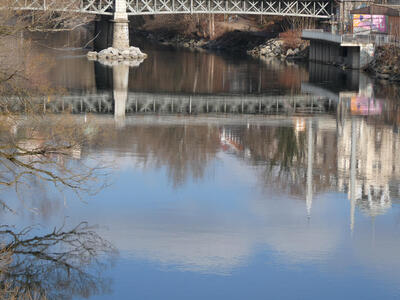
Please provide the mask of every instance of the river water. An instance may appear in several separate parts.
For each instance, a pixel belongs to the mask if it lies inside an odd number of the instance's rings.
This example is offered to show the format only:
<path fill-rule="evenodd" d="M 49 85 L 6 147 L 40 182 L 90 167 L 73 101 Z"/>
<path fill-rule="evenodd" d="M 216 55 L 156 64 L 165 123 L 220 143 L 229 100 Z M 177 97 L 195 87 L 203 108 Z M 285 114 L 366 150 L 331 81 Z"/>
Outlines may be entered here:
<path fill-rule="evenodd" d="M 69 192 L 63 196 L 48 194 L 42 202 L 45 192 L 33 195 L 36 211 L 29 208 L 15 215 L 2 214 L 3 223 L 22 227 L 35 224 L 43 234 L 64 223 L 69 227 L 84 221 L 97 226 L 96 232 L 117 249 L 113 262 L 100 270 L 91 267 L 67 284 L 57 281 L 57 271 L 40 277 L 54 298 L 133 299 L 399 299 L 400 293 L 400 140 L 399 132 L 400 112 L 399 87 L 377 82 L 363 73 L 315 64 L 257 60 L 243 56 L 227 56 L 205 52 L 195 52 L 143 44 L 143 50 L 150 56 L 137 67 L 105 67 L 87 60 L 82 51 L 60 34 L 54 43 L 38 39 L 32 53 L 44 53 L 51 61 L 43 72 L 43 78 L 55 91 L 44 105 L 47 112 L 72 111 L 74 119 L 82 123 L 92 122 L 98 133 L 74 153 L 75 164 L 104 162 L 108 185 L 96 193 L 79 199 Z M 94 272 L 99 276 L 93 282 L 85 278 Z M 70 50 L 59 50 L 66 43 Z"/>

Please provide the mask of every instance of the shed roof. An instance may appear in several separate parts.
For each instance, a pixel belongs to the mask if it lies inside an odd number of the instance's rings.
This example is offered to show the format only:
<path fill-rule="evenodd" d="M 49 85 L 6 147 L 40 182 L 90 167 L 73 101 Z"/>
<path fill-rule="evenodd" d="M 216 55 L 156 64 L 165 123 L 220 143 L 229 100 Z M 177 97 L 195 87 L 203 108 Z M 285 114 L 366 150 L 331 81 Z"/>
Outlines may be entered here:
<path fill-rule="evenodd" d="M 356 9 L 351 10 L 350 13 L 353 14 L 362 14 L 377 15 L 396 16 L 400 16 L 400 11 L 396 9 L 385 6 L 372 4 L 372 5 Z"/>

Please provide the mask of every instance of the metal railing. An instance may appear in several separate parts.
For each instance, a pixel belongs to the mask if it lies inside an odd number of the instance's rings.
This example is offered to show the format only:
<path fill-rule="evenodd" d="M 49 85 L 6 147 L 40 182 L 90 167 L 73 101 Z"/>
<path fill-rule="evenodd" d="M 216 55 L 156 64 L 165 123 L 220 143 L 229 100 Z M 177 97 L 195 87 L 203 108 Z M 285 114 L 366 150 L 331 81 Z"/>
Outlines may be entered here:
<path fill-rule="evenodd" d="M 360 45 L 373 44 L 376 46 L 392 45 L 400 47 L 400 37 L 392 35 L 383 34 L 365 33 L 362 34 L 358 33 L 334 34 L 326 30 L 322 29 L 308 29 L 302 31 L 302 38 L 307 39 L 311 39 L 324 40 L 329 42 L 333 42 L 343 44 L 358 44 Z"/>
<path fill-rule="evenodd" d="M 375 42 L 375 38 L 373 35 L 369 34 L 343 34 L 341 43 L 358 44 L 370 44 Z"/>

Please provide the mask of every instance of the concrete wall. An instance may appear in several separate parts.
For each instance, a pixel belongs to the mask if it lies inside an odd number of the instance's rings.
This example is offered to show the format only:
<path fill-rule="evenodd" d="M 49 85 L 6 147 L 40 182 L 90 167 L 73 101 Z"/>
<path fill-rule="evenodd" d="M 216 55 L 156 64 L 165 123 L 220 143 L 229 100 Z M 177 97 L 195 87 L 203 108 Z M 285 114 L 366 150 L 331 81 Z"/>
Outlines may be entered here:
<path fill-rule="evenodd" d="M 374 59 L 375 51 L 375 46 L 372 44 L 366 44 L 368 45 L 364 45 L 360 46 L 360 68 L 364 68 L 367 67 L 370 62 Z"/>
<path fill-rule="evenodd" d="M 360 67 L 360 48 L 358 47 L 343 47 L 347 51 L 345 51 L 347 55 L 344 56 L 344 64 L 353 69 L 359 69 Z"/>
<path fill-rule="evenodd" d="M 347 46 L 341 46 L 340 44 L 325 42 L 326 41 L 311 40 L 310 45 L 309 60 L 326 64 L 343 64 L 350 68 L 354 69 L 358 69 L 366 67 L 373 58 L 374 52 L 374 46 L 371 44 L 367 45 Z"/>
<path fill-rule="evenodd" d="M 309 60 L 312 61 L 324 63 L 329 64 L 340 64 L 344 61 L 341 57 L 341 49 L 340 44 L 323 42 L 315 40 L 311 40 L 310 45 Z"/>

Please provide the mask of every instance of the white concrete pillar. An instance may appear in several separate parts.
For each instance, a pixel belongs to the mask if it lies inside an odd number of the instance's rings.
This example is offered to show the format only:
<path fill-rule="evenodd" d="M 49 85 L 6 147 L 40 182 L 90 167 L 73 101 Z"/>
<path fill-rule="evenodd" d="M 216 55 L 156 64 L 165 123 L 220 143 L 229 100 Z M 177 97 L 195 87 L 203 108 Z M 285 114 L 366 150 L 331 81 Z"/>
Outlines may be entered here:
<path fill-rule="evenodd" d="M 129 49 L 129 35 L 128 16 L 126 11 L 127 9 L 126 0 L 115 0 L 115 7 L 114 16 L 113 23 L 114 21 L 113 28 L 113 48 L 120 49 Z"/>

